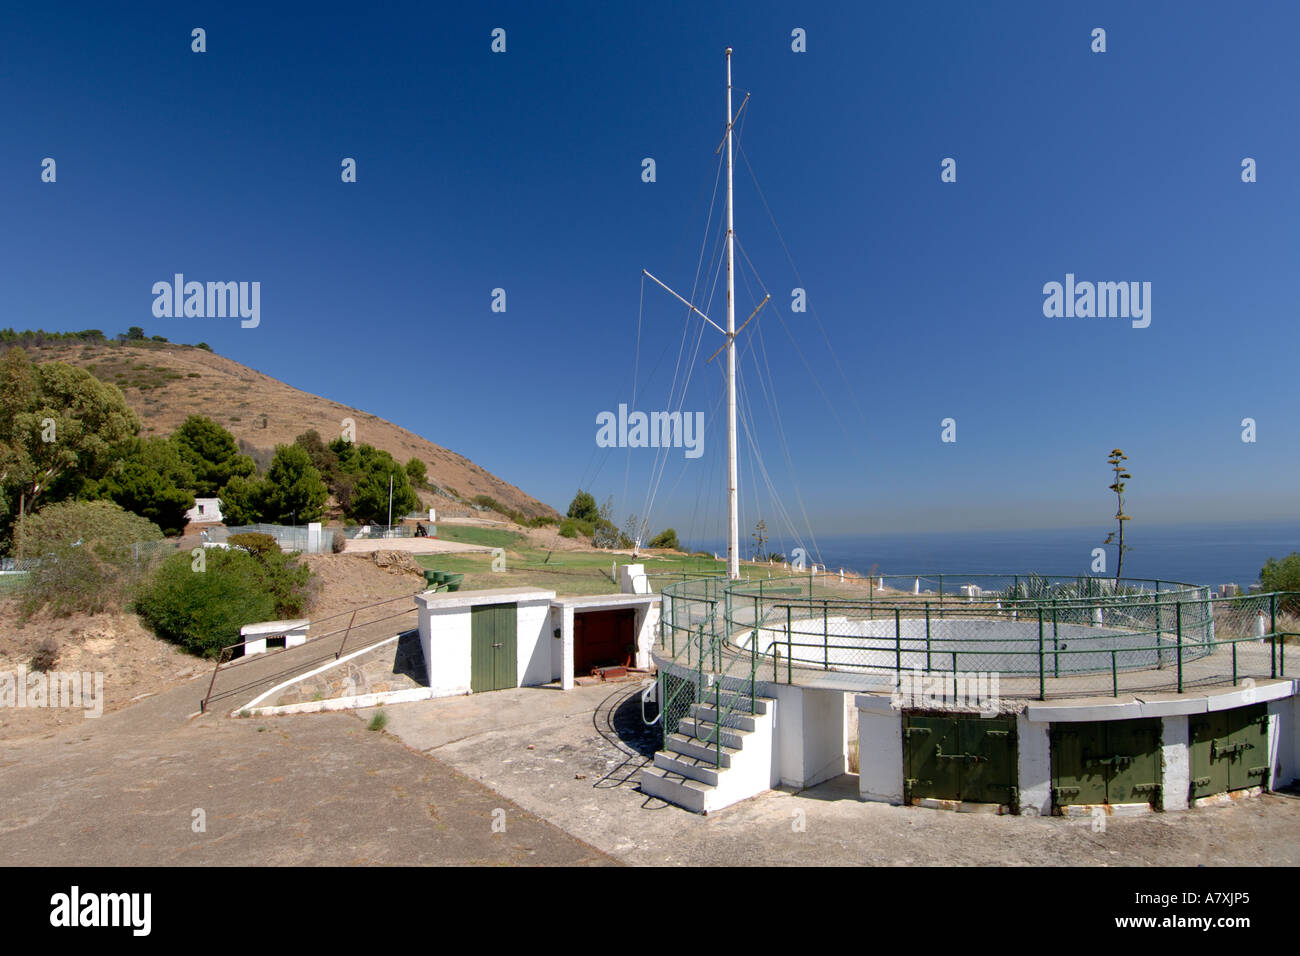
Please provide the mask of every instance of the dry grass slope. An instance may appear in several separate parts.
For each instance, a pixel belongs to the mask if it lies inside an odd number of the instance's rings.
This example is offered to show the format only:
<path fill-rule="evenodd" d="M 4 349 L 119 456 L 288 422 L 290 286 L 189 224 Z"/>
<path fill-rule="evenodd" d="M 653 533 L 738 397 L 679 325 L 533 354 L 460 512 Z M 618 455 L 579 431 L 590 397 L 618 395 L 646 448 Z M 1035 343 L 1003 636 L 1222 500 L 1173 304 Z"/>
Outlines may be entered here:
<path fill-rule="evenodd" d="M 29 349 L 34 361 L 61 361 L 86 368 L 102 380 L 118 385 L 144 422 L 145 434 L 168 435 L 190 414 L 204 414 L 216 420 L 236 437 L 267 451 L 313 427 L 327 440 L 337 435 L 343 418 L 355 420 L 357 440 L 387 451 L 402 463 L 415 456 L 426 463 L 429 481 L 469 499 L 481 493 L 530 516 L 555 514 L 553 509 L 462 456 L 372 414 L 305 392 L 219 355 L 190 346 L 156 343 L 122 346 L 75 343 L 55 343 Z M 424 495 L 433 506 L 448 500 Z"/>

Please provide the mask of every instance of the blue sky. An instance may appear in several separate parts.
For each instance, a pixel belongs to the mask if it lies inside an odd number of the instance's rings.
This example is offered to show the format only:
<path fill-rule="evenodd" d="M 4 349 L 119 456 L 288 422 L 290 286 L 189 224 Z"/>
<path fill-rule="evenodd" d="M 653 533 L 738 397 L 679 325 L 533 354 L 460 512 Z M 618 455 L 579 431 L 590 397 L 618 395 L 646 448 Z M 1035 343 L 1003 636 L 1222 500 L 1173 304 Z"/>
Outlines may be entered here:
<path fill-rule="evenodd" d="M 705 330 L 663 291 L 640 282 L 643 267 L 684 293 L 694 284 L 716 174 L 723 119 L 723 48 L 733 46 L 737 104 L 748 90 L 736 171 L 736 232 L 749 260 L 737 281 L 739 322 L 768 288 L 774 299 L 742 336 L 741 390 L 767 479 L 742 431 L 742 537 L 760 517 L 778 531 L 917 531 L 1105 525 L 1113 509 L 1105 457 L 1117 445 L 1130 455 L 1129 513 L 1150 522 L 1298 517 L 1295 260 L 1300 209 L 1293 4 L 1085 3 L 771 4 L 748 2 L 341 7 L 144 4 L 77 12 L 32 6 L 6 12 L 0 39 L 0 281 L 8 326 L 120 331 L 133 324 L 180 342 L 197 342 L 298 387 L 378 414 L 459 452 L 563 511 L 578 485 L 641 515 L 654 490 L 649 522 L 697 539 L 722 536 L 724 445 L 716 332 Z M 710 417 L 701 459 L 674 451 L 653 483 L 654 450 L 597 449 L 595 415 L 625 402 L 645 411 L 666 409 L 684 331 L 695 371 L 681 407 Z M 261 281 L 261 321 L 153 317 L 151 286 L 179 272 L 199 281 Z M 1119 319 L 1044 317 L 1043 284 L 1077 279 L 1152 283 L 1150 328 Z M 791 313 L 791 289 L 806 287 L 810 312 Z M 40 161 L 56 158 L 58 182 L 40 183 Z M 340 182 L 342 158 L 358 160 L 358 182 Z M 207 30 L 207 53 L 190 52 L 191 28 Z M 1258 183 L 1241 182 L 1242 158 L 1258 161 Z M 957 159 L 957 183 L 939 181 L 944 157 Z M 957 442 L 939 441 L 943 418 L 957 419 Z M 1092 28 L 1106 29 L 1106 53 L 1090 52 Z M 1240 441 L 1244 417 L 1257 419 L 1258 441 Z M 792 29 L 806 30 L 807 53 L 791 51 Z M 506 29 L 506 53 L 490 52 L 495 27 Z M 490 311 L 496 287 L 506 289 L 507 312 Z M 643 158 L 655 159 L 657 181 L 642 182 Z M 705 310 L 722 321 L 720 292 Z"/>

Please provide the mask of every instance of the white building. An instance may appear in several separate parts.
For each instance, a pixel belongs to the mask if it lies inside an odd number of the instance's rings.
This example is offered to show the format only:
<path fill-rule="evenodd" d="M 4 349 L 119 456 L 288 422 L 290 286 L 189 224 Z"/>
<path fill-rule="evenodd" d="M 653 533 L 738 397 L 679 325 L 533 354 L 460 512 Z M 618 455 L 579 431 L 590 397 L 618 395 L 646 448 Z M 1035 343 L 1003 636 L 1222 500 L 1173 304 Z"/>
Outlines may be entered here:
<path fill-rule="evenodd" d="M 213 497 L 196 497 L 194 507 L 187 510 L 186 517 L 190 523 L 221 523 L 224 519 L 220 509 L 221 503 L 219 498 Z"/>
<path fill-rule="evenodd" d="M 574 687 L 576 677 L 588 675 L 596 668 L 626 666 L 647 668 L 659 618 L 659 595 L 631 593 L 557 597 L 554 591 L 527 587 L 451 592 L 418 593 L 419 632 L 432 697 L 437 697 L 559 682 L 565 690 Z"/>

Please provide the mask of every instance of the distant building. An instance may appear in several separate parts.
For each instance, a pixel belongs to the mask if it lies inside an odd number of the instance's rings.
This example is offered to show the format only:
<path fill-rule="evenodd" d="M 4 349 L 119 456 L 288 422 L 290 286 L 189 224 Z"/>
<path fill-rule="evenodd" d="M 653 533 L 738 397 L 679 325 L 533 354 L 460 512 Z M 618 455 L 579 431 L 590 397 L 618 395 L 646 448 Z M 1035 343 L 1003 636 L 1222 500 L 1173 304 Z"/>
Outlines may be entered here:
<path fill-rule="evenodd" d="M 224 520 L 221 511 L 221 503 L 219 498 L 213 497 L 198 497 L 195 502 L 195 506 L 186 511 L 186 517 L 190 523 L 220 523 Z"/>

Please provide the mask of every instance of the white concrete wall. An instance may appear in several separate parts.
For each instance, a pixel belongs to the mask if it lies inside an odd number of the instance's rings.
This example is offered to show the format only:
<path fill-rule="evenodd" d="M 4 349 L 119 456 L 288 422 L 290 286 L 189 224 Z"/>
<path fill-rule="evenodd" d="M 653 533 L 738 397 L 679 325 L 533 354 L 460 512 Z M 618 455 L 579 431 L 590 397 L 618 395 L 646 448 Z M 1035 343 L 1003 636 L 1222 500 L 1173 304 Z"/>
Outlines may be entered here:
<path fill-rule="evenodd" d="M 1300 713 L 1300 697 L 1270 701 L 1268 705 L 1269 724 L 1268 735 L 1271 759 L 1270 790 L 1285 787 L 1300 774 L 1297 769 L 1300 765 L 1297 749 L 1300 745 L 1296 738 L 1297 717 Z"/>
<path fill-rule="evenodd" d="M 660 607 L 655 603 L 642 608 L 638 608 L 636 643 L 637 649 L 634 662 L 637 667 L 642 669 L 649 668 L 651 651 L 657 636 L 660 619 Z"/>
<path fill-rule="evenodd" d="M 1051 777 L 1050 723 L 1029 720 L 1025 713 L 1017 715 L 1018 780 L 1020 813 L 1024 815 L 1037 816 L 1051 815 L 1052 806 Z"/>
<path fill-rule="evenodd" d="M 1189 806 L 1190 786 L 1190 729 L 1188 715 L 1176 715 L 1161 718 L 1161 774 L 1160 809 L 1164 811 L 1186 810 Z"/>
<path fill-rule="evenodd" d="M 428 682 L 433 697 L 471 693 L 471 633 L 470 608 L 463 607 L 423 608 L 420 612 L 420 637 L 427 668 Z"/>
<path fill-rule="evenodd" d="M 553 681 L 552 649 L 550 598 L 518 601 L 517 622 L 517 678 L 519 686 L 536 686 Z"/>
<path fill-rule="evenodd" d="M 888 698 L 872 695 L 858 695 L 855 701 L 858 707 L 859 745 L 859 795 L 862 800 L 895 804 L 902 804 L 904 797 L 904 769 L 901 712 L 890 708 Z"/>

